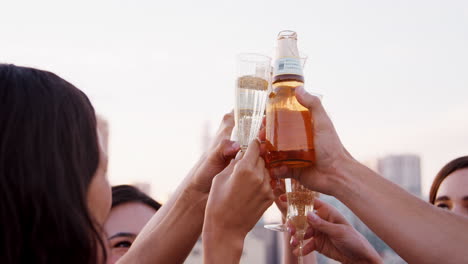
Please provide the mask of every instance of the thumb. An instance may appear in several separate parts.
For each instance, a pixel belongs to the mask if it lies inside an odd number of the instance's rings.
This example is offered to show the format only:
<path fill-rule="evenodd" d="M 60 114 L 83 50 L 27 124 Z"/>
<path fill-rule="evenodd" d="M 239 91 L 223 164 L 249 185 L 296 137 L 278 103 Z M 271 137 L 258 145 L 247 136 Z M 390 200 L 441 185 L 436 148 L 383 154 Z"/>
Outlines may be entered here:
<path fill-rule="evenodd" d="M 307 108 L 310 111 L 314 121 L 314 127 L 316 131 L 324 131 L 331 130 L 335 135 L 336 132 L 330 118 L 329 117 L 325 110 L 319 97 L 310 94 L 305 90 L 303 86 L 299 86 L 301 87 L 296 88 L 296 97 L 300 104 Z"/>
<path fill-rule="evenodd" d="M 239 150 L 240 149 L 240 145 L 236 142 L 235 142 L 225 139 L 220 142 L 215 148 L 208 153 L 207 159 L 212 162 L 216 165 L 220 164 L 220 165 L 224 164 L 224 166 L 223 167 L 234 157 Z"/>
<path fill-rule="evenodd" d="M 310 226 L 313 230 L 319 231 L 325 234 L 332 236 L 336 233 L 338 229 L 336 224 L 331 223 L 321 218 L 316 214 L 312 212 L 308 212 L 307 219 Z"/>
<path fill-rule="evenodd" d="M 303 86 L 299 86 L 301 87 L 296 88 L 296 97 L 299 102 L 302 105 L 307 108 L 312 112 L 317 112 L 317 111 L 321 112 L 321 111 L 325 112 L 320 99 L 319 97 L 312 95 L 305 90 Z"/>

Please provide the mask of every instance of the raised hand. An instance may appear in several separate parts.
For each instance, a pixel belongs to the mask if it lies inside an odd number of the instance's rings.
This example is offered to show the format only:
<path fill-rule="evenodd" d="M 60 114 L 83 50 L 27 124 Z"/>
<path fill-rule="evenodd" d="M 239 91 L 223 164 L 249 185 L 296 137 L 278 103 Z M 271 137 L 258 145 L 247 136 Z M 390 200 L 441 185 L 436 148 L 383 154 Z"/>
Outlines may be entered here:
<path fill-rule="evenodd" d="M 273 175 L 280 178 L 287 177 L 293 177 L 298 179 L 303 185 L 312 190 L 330 194 L 333 188 L 335 178 L 337 164 L 346 160 L 353 159 L 343 146 L 330 119 L 325 111 L 319 98 L 307 93 L 302 87 L 296 88 L 296 96 L 299 102 L 312 113 L 313 120 L 309 121 L 313 123 L 314 133 L 314 139 L 316 155 L 316 164 L 311 167 L 290 169 L 284 166 L 272 170 Z"/>
<path fill-rule="evenodd" d="M 316 199 L 314 205 L 315 209 L 317 210 L 316 214 L 312 213 L 308 214 L 308 219 L 309 227 L 306 232 L 304 239 L 311 239 L 308 243 L 303 246 L 303 254 L 307 254 L 311 252 L 316 251 L 325 255 L 342 263 L 383 263 L 379 255 L 364 237 L 348 223 L 344 217 L 334 208 L 321 200 Z M 288 228 L 292 236 L 296 233 L 293 225 L 288 224 Z M 295 248 L 299 243 L 297 239 L 293 238 L 290 243 Z M 293 253 L 297 254 L 300 252 L 296 248 Z"/>
<path fill-rule="evenodd" d="M 201 158 L 192 171 L 193 175 L 192 182 L 193 187 L 201 192 L 206 193 L 210 191 L 211 186 L 214 176 L 223 170 L 229 163 L 239 150 L 240 148 L 239 144 L 229 140 L 231 134 L 234 126 L 234 116 L 232 111 L 229 113 L 225 114 L 217 132 L 206 153 Z"/>
<path fill-rule="evenodd" d="M 255 225 L 268 207 L 273 203 L 274 197 L 270 185 L 270 179 L 263 160 L 260 156 L 260 143 L 255 139 L 249 146 L 245 153 L 240 152 L 236 158 L 220 173 L 215 177 L 209 196 L 205 214 L 205 219 L 203 229 L 203 240 L 205 256 L 205 261 L 209 263 L 235 263 L 240 257 L 242 250 L 244 238 L 247 234 Z"/>

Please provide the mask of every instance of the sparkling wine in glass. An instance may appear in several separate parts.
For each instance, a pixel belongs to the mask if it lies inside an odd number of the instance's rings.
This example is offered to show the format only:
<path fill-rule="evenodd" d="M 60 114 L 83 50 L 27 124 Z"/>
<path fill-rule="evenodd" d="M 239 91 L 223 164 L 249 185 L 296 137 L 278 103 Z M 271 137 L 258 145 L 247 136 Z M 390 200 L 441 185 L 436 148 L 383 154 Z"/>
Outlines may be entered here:
<path fill-rule="evenodd" d="M 241 150 L 245 150 L 250 142 L 257 137 L 264 116 L 268 90 L 270 84 L 271 68 L 271 58 L 263 55 L 251 53 L 242 53 L 237 57 L 238 71 L 235 92 L 235 113 L 236 133 L 234 137 L 240 143 Z"/>
<path fill-rule="evenodd" d="M 286 191 L 288 207 L 287 216 L 287 220 L 292 223 L 296 230 L 296 234 L 295 234 L 299 241 L 299 252 L 298 263 L 302 263 L 302 252 L 304 236 L 306 231 L 308 227 L 307 215 L 309 212 L 313 212 L 315 196 L 315 192 L 308 189 L 301 184 L 296 180 L 289 178 L 285 179 L 286 185 Z"/>

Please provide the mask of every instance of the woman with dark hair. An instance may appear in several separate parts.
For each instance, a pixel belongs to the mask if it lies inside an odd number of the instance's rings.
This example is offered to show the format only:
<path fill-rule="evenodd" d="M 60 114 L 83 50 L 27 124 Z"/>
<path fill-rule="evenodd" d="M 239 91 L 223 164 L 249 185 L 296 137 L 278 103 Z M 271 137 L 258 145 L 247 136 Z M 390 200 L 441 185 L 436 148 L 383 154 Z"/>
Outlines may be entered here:
<path fill-rule="evenodd" d="M 429 202 L 434 205 L 441 208 L 447 209 L 457 214 L 461 215 L 468 216 L 468 156 L 464 156 L 453 160 L 448 163 L 439 171 L 434 180 L 430 190 Z"/>
<path fill-rule="evenodd" d="M 106 177 L 107 157 L 99 143 L 94 109 L 85 94 L 53 73 L 29 68 L 0 64 L 0 234 L 0 263 L 95 263 L 100 259 L 105 257 L 105 246 L 100 236 L 101 232 L 100 226 L 105 222 L 110 206 L 110 188 Z"/>
<path fill-rule="evenodd" d="M 97 123 L 94 109 L 85 94 L 71 84 L 52 73 L 30 68 L 0 64 L 0 257 L 0 263 L 48 263 L 102 263 L 106 258 L 105 245 L 101 237 L 103 224 L 109 213 L 111 202 L 110 188 L 106 177 L 107 165 L 107 155 Z M 224 117 L 219 131 L 213 143 L 167 202 L 152 218 L 142 231 L 120 263 L 182 263 L 199 237 L 204 223 L 205 209 L 214 177 L 225 169 L 239 150 L 239 145 L 229 140 L 233 125 L 232 113 Z M 245 167 L 251 165 L 247 160 L 236 165 L 235 175 L 252 178 L 259 171 Z M 246 214 L 242 219 L 254 221 L 259 216 Z M 229 181 L 222 187 L 226 190 L 233 187 Z M 247 191 L 257 187 L 253 185 L 243 188 Z M 257 153 L 248 159 L 255 160 L 259 157 Z"/>
<path fill-rule="evenodd" d="M 112 187 L 112 207 L 108 218 L 104 226 L 105 234 L 107 237 L 109 250 L 107 263 L 112 264 L 116 262 L 122 255 L 126 253 L 142 229 L 162 205 L 135 187 L 130 185 L 119 185 Z"/>

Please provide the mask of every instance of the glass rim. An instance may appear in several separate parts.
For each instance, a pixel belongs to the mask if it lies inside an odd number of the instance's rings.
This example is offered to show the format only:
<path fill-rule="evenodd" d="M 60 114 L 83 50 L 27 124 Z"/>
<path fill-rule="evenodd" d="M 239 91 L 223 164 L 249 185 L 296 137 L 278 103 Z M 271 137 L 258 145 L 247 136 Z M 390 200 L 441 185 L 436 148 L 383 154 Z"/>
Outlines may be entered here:
<path fill-rule="evenodd" d="M 270 56 L 259 53 L 244 52 L 236 54 L 236 57 L 238 61 L 248 62 L 257 63 L 271 63 L 272 58 Z"/>

